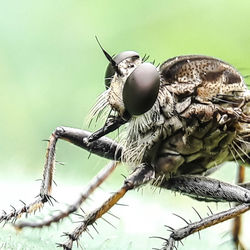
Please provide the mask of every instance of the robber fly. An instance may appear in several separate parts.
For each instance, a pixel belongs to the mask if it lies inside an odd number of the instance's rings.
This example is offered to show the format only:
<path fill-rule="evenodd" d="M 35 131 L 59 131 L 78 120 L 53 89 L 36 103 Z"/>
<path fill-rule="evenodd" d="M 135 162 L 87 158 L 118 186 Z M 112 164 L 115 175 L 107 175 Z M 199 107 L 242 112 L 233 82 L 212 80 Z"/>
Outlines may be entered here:
<path fill-rule="evenodd" d="M 193 233 L 239 215 L 250 209 L 250 193 L 248 184 L 234 185 L 207 177 L 216 167 L 227 161 L 237 160 L 248 163 L 250 148 L 250 114 L 249 104 L 250 96 L 243 78 L 239 72 L 230 65 L 218 59 L 212 57 L 196 55 L 180 56 L 169 59 L 157 67 L 133 51 L 126 51 L 112 57 L 101 47 L 104 54 L 109 62 L 105 75 L 105 90 L 100 96 L 90 113 L 91 118 L 106 116 L 104 126 L 94 133 L 78 129 L 66 127 L 59 127 L 53 132 L 49 141 L 44 169 L 43 179 L 39 195 L 36 201 L 19 209 L 4 214 L 0 217 L 3 222 L 15 219 L 23 213 L 29 213 L 42 207 L 45 202 L 54 202 L 51 194 L 55 159 L 55 147 L 58 139 L 62 139 L 84 148 L 90 152 L 112 160 L 91 182 L 85 192 L 65 211 L 54 215 L 51 219 L 40 222 L 18 222 L 14 225 L 20 229 L 24 227 L 42 227 L 58 221 L 76 211 L 82 203 L 93 191 L 98 186 L 107 178 L 121 161 L 132 167 L 133 171 L 126 179 L 120 189 L 114 193 L 97 209 L 85 216 L 81 224 L 71 233 L 66 234 L 68 240 L 58 245 L 66 249 L 71 249 L 74 242 L 78 241 L 83 232 L 123 197 L 128 190 L 132 190 L 148 183 L 152 185 L 182 193 L 199 200 L 210 201 L 227 201 L 237 202 L 237 206 L 216 214 L 212 214 L 206 218 L 194 223 L 189 223 L 186 227 L 172 231 L 169 237 L 164 241 L 162 249 L 174 249 L 177 242 Z M 118 140 L 110 140 L 105 135 L 119 128 L 123 128 Z"/>

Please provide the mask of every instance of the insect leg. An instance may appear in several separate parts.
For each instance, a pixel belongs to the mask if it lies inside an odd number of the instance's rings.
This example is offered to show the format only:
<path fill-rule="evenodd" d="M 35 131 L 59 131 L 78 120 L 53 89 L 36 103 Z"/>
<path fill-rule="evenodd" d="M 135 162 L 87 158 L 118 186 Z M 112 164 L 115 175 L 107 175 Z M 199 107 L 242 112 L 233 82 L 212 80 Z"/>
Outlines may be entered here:
<path fill-rule="evenodd" d="M 242 226 L 242 216 L 238 216 L 234 218 L 233 222 L 233 226 L 232 231 L 233 241 L 237 249 L 241 249 L 244 250 L 245 248 L 242 243 L 240 239 L 240 237 Z M 237 183 L 242 183 L 244 182 L 245 174 L 245 167 L 243 166 L 239 166 L 238 169 L 238 178 Z"/>
<path fill-rule="evenodd" d="M 93 224 L 96 220 L 100 218 L 108 211 L 124 196 L 127 191 L 134 189 L 148 182 L 154 178 L 154 172 L 153 168 L 149 165 L 145 164 L 141 164 L 143 165 L 138 166 L 132 174 L 125 180 L 123 185 L 117 192 L 113 193 L 109 199 L 104 202 L 101 206 L 88 214 L 81 223 L 72 233 L 66 233 L 67 239 L 68 240 L 64 243 L 58 245 L 68 250 L 72 248 L 74 242 L 79 240 L 79 238 L 84 231 L 86 231 L 88 226 Z"/>
<path fill-rule="evenodd" d="M 172 178 L 168 180 L 164 180 L 164 181 L 160 183 L 159 187 L 165 188 L 170 190 L 179 192 L 183 194 L 187 195 L 199 200 L 219 202 L 217 201 L 223 201 L 245 203 L 250 203 L 250 190 L 240 186 L 231 184 L 214 179 L 203 176 L 189 175 L 183 175 L 181 176 L 177 176 Z"/>
<path fill-rule="evenodd" d="M 239 183 L 238 186 L 240 186 L 246 189 L 250 190 L 250 182 L 246 182 L 248 183 Z"/>
<path fill-rule="evenodd" d="M 169 239 L 165 243 L 163 249 L 165 250 L 174 249 L 175 241 L 179 241 L 188 236 L 196 232 L 224 221 L 236 217 L 250 209 L 250 190 L 243 187 L 223 182 L 210 178 L 202 176 L 183 175 L 183 176 L 174 177 L 168 180 L 163 181 L 159 186 L 165 188 L 175 191 L 180 192 L 187 195 L 199 200 L 208 201 L 231 201 L 239 203 L 244 203 L 242 204 L 223 212 L 209 216 L 209 217 L 201 219 L 199 222 L 191 223 L 187 226 L 177 230 L 173 230 L 171 234 Z"/>
<path fill-rule="evenodd" d="M 73 128 L 65 127 L 58 127 L 52 134 L 49 141 L 46 154 L 46 159 L 44 167 L 43 177 L 42 184 L 40 189 L 40 193 L 35 201 L 28 205 L 24 204 L 24 206 L 18 210 L 13 209 L 10 213 L 3 213 L 0 217 L 0 221 L 8 221 L 12 219 L 14 220 L 21 216 L 24 213 L 28 214 L 33 212 L 43 207 L 44 203 L 48 202 L 52 203 L 53 199 L 51 195 L 55 162 L 55 158 L 56 144 L 58 139 L 62 139 L 74 144 L 90 152 L 106 158 L 119 161 L 122 149 L 118 147 L 115 142 L 105 137 L 103 137 L 95 141 L 90 143 L 86 140 L 91 134 L 90 132 L 83 130 Z"/>
<path fill-rule="evenodd" d="M 177 230 L 173 230 L 169 237 L 164 243 L 162 250 L 171 250 L 175 249 L 175 242 L 183 239 L 194 233 L 202 230 L 206 228 L 217 224 L 240 215 L 250 209 L 250 204 L 248 204 L 244 203 L 232 208 L 222 212 L 215 214 L 212 215 L 208 217 L 204 218 L 197 222 L 191 223 L 184 227 Z"/>
<path fill-rule="evenodd" d="M 106 137 L 102 137 L 92 142 L 88 142 L 88 140 L 87 140 L 92 133 L 88 131 L 74 128 L 66 127 L 57 127 L 53 134 L 58 138 L 69 142 L 99 156 L 109 159 L 118 161 L 120 160 L 122 148 L 118 147 L 117 143 L 110 139 Z"/>
<path fill-rule="evenodd" d="M 121 149 L 118 149 L 117 144 L 111 140 L 105 137 L 99 139 L 91 143 L 87 141 L 87 139 L 91 133 L 87 131 L 73 128 L 65 127 L 59 127 L 52 133 L 47 150 L 46 159 L 44 169 L 42 185 L 40 191 L 40 196 L 43 197 L 50 196 L 51 192 L 53 177 L 55 161 L 55 150 L 56 144 L 58 139 L 62 139 L 81 147 L 90 152 L 109 159 L 116 160 L 114 159 L 120 160 Z"/>
<path fill-rule="evenodd" d="M 81 205 L 91 194 L 95 189 L 103 183 L 106 179 L 115 169 L 118 164 L 118 162 L 111 161 L 105 168 L 104 168 L 92 179 L 87 188 L 74 203 L 67 207 L 67 209 L 63 211 L 61 211 L 54 215 L 49 219 L 43 221 L 37 222 L 23 222 L 15 224 L 15 228 L 20 229 L 25 228 L 23 227 L 41 228 L 45 226 L 50 226 L 52 222 L 53 223 L 61 221 L 63 219 L 78 210 Z"/>

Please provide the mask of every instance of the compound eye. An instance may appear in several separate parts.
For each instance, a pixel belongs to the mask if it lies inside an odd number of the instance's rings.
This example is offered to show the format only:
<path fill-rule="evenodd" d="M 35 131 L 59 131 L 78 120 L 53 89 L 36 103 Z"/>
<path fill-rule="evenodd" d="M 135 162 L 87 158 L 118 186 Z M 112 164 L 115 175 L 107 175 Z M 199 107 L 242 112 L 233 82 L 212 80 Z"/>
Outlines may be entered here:
<path fill-rule="evenodd" d="M 156 68 L 153 64 L 149 63 L 143 63 L 134 70 L 129 76 L 126 81 L 124 85 L 123 92 L 123 100 L 126 110 L 132 115 L 140 115 L 146 112 L 151 109 L 155 102 L 157 98 L 159 90 L 160 82 L 160 77 L 158 72 Z"/>
<path fill-rule="evenodd" d="M 116 63 L 117 65 L 124 60 L 128 58 L 132 58 L 137 59 L 139 58 L 139 54 L 137 52 L 133 51 L 124 51 L 115 56 L 113 59 Z M 105 75 L 105 86 L 107 90 L 109 88 L 113 77 L 115 73 L 115 70 L 113 66 L 109 63 L 106 70 Z"/>

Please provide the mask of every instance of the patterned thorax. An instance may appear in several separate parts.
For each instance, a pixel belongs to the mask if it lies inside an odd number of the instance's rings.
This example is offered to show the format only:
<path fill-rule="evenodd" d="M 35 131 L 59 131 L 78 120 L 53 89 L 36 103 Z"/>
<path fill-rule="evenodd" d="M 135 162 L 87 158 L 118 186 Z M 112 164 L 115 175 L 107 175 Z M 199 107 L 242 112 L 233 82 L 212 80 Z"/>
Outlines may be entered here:
<path fill-rule="evenodd" d="M 220 60 L 211 57 L 203 56 L 182 56 L 170 59 L 161 65 L 160 70 L 162 76 L 165 83 L 171 85 L 175 93 L 180 94 L 186 94 L 195 92 L 197 98 L 201 98 L 201 100 L 206 100 L 211 101 L 215 96 L 215 98 L 219 95 L 235 94 L 237 92 L 242 92 L 246 91 L 246 87 L 243 79 L 241 75 L 230 65 Z"/>

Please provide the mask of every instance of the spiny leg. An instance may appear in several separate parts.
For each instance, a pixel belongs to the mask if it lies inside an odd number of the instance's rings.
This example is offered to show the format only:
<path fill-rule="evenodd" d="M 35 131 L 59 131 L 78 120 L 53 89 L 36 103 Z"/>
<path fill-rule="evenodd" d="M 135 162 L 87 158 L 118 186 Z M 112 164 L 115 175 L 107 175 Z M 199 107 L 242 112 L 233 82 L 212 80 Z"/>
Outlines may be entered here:
<path fill-rule="evenodd" d="M 148 182 L 154 178 L 154 169 L 149 165 L 145 164 L 141 164 L 141 165 L 137 167 L 133 173 L 125 180 L 123 185 L 118 191 L 111 195 L 111 197 L 106 201 L 98 208 L 93 211 L 87 215 L 78 227 L 71 233 L 67 233 L 65 234 L 68 238 L 66 242 L 62 244 L 58 244 L 58 246 L 63 247 L 63 249 L 68 249 L 66 250 L 72 249 L 72 248 L 74 241 L 78 241 L 81 235 L 84 231 L 86 231 L 88 226 L 93 224 L 96 220 L 100 218 L 114 206 L 125 194 L 128 190 L 134 189 Z"/>
<path fill-rule="evenodd" d="M 240 237 L 242 226 L 242 216 L 238 215 L 240 216 L 235 217 L 233 221 L 233 225 L 232 232 L 233 240 L 237 249 L 244 250 L 245 250 L 245 248 L 240 239 Z M 238 169 L 237 183 L 242 183 L 244 182 L 245 174 L 245 167 L 243 166 L 239 166 Z"/>
<path fill-rule="evenodd" d="M 109 159 L 118 161 L 120 160 L 122 148 L 118 147 L 116 143 L 109 138 L 103 137 L 93 142 L 88 142 L 87 138 L 92 134 L 87 131 L 73 128 L 65 127 L 58 127 L 52 134 L 49 141 L 46 153 L 46 159 L 44 167 L 43 178 L 39 194 L 37 199 L 33 202 L 28 205 L 24 204 L 19 210 L 14 209 L 9 213 L 4 212 L 0 217 L 0 222 L 5 221 L 15 220 L 25 213 L 28 214 L 34 212 L 38 209 L 42 208 L 48 200 L 51 204 L 53 199 L 51 195 L 53 179 L 53 175 L 55 163 L 55 158 L 56 144 L 58 139 L 62 139 L 67 141 L 80 147 L 90 152 Z"/>
<path fill-rule="evenodd" d="M 179 192 L 197 199 L 208 201 L 231 201 L 243 204 L 237 206 L 226 211 L 221 212 L 202 219 L 197 222 L 188 224 L 186 227 L 181 228 L 177 230 L 173 230 L 170 236 L 166 241 L 163 248 L 165 250 L 175 249 L 175 242 L 179 241 L 188 236 L 194 233 L 232 218 L 234 218 L 247 211 L 250 209 L 250 190 L 236 185 L 234 185 L 210 178 L 201 176 L 184 175 L 180 176 L 174 177 L 168 180 L 165 180 L 158 186 L 168 189 Z"/>
<path fill-rule="evenodd" d="M 96 188 L 100 186 L 108 177 L 115 169 L 118 164 L 118 162 L 111 161 L 105 168 L 104 168 L 92 179 L 87 188 L 80 196 L 76 201 L 76 202 L 67 207 L 66 211 L 61 211 L 51 217 L 50 219 L 38 222 L 23 222 L 15 224 L 15 228 L 20 229 L 25 228 L 23 227 L 41 228 L 45 226 L 50 226 L 51 223 L 55 223 L 60 221 L 71 214 L 72 213 L 76 212 L 84 201 L 94 192 Z"/>
<path fill-rule="evenodd" d="M 53 171 L 55 163 L 55 147 L 57 140 L 57 138 L 53 133 L 49 141 L 46 153 L 46 161 L 44 166 L 44 170 L 42 183 L 40 191 L 40 194 L 36 197 L 39 197 L 33 202 L 28 205 L 24 204 L 22 208 L 18 210 L 17 210 L 13 208 L 13 209 L 9 214 L 5 213 L 0 217 L 0 222 L 3 221 L 7 222 L 8 221 L 12 219 L 14 223 L 16 219 L 20 217 L 24 213 L 29 214 L 36 211 L 37 210 L 42 208 L 44 204 L 48 201 L 52 204 L 52 200 L 50 199 L 54 199 L 50 196 L 51 191 Z"/>
<path fill-rule="evenodd" d="M 173 230 L 169 237 L 164 243 L 162 250 L 172 250 L 176 248 L 175 245 L 176 241 L 180 241 L 183 239 L 196 232 L 198 232 L 204 229 L 217 224 L 225 221 L 229 219 L 234 218 L 242 214 L 250 209 L 250 204 L 241 204 L 237 206 L 227 210 L 210 216 L 205 218 L 202 218 L 200 221 L 188 224 L 186 227 L 181 228 L 177 230 Z"/>
<path fill-rule="evenodd" d="M 229 202 L 246 203 L 250 203 L 250 190 L 246 188 L 248 188 L 248 184 L 242 184 L 242 186 L 236 185 L 231 184 L 207 177 L 203 176 L 189 175 L 181 175 L 183 176 L 178 176 L 171 178 L 167 180 L 163 180 L 159 185 L 160 188 L 164 188 L 184 194 L 196 199 L 209 202 L 209 201 L 216 202 L 220 201 L 221 202 L 225 201 Z"/>

